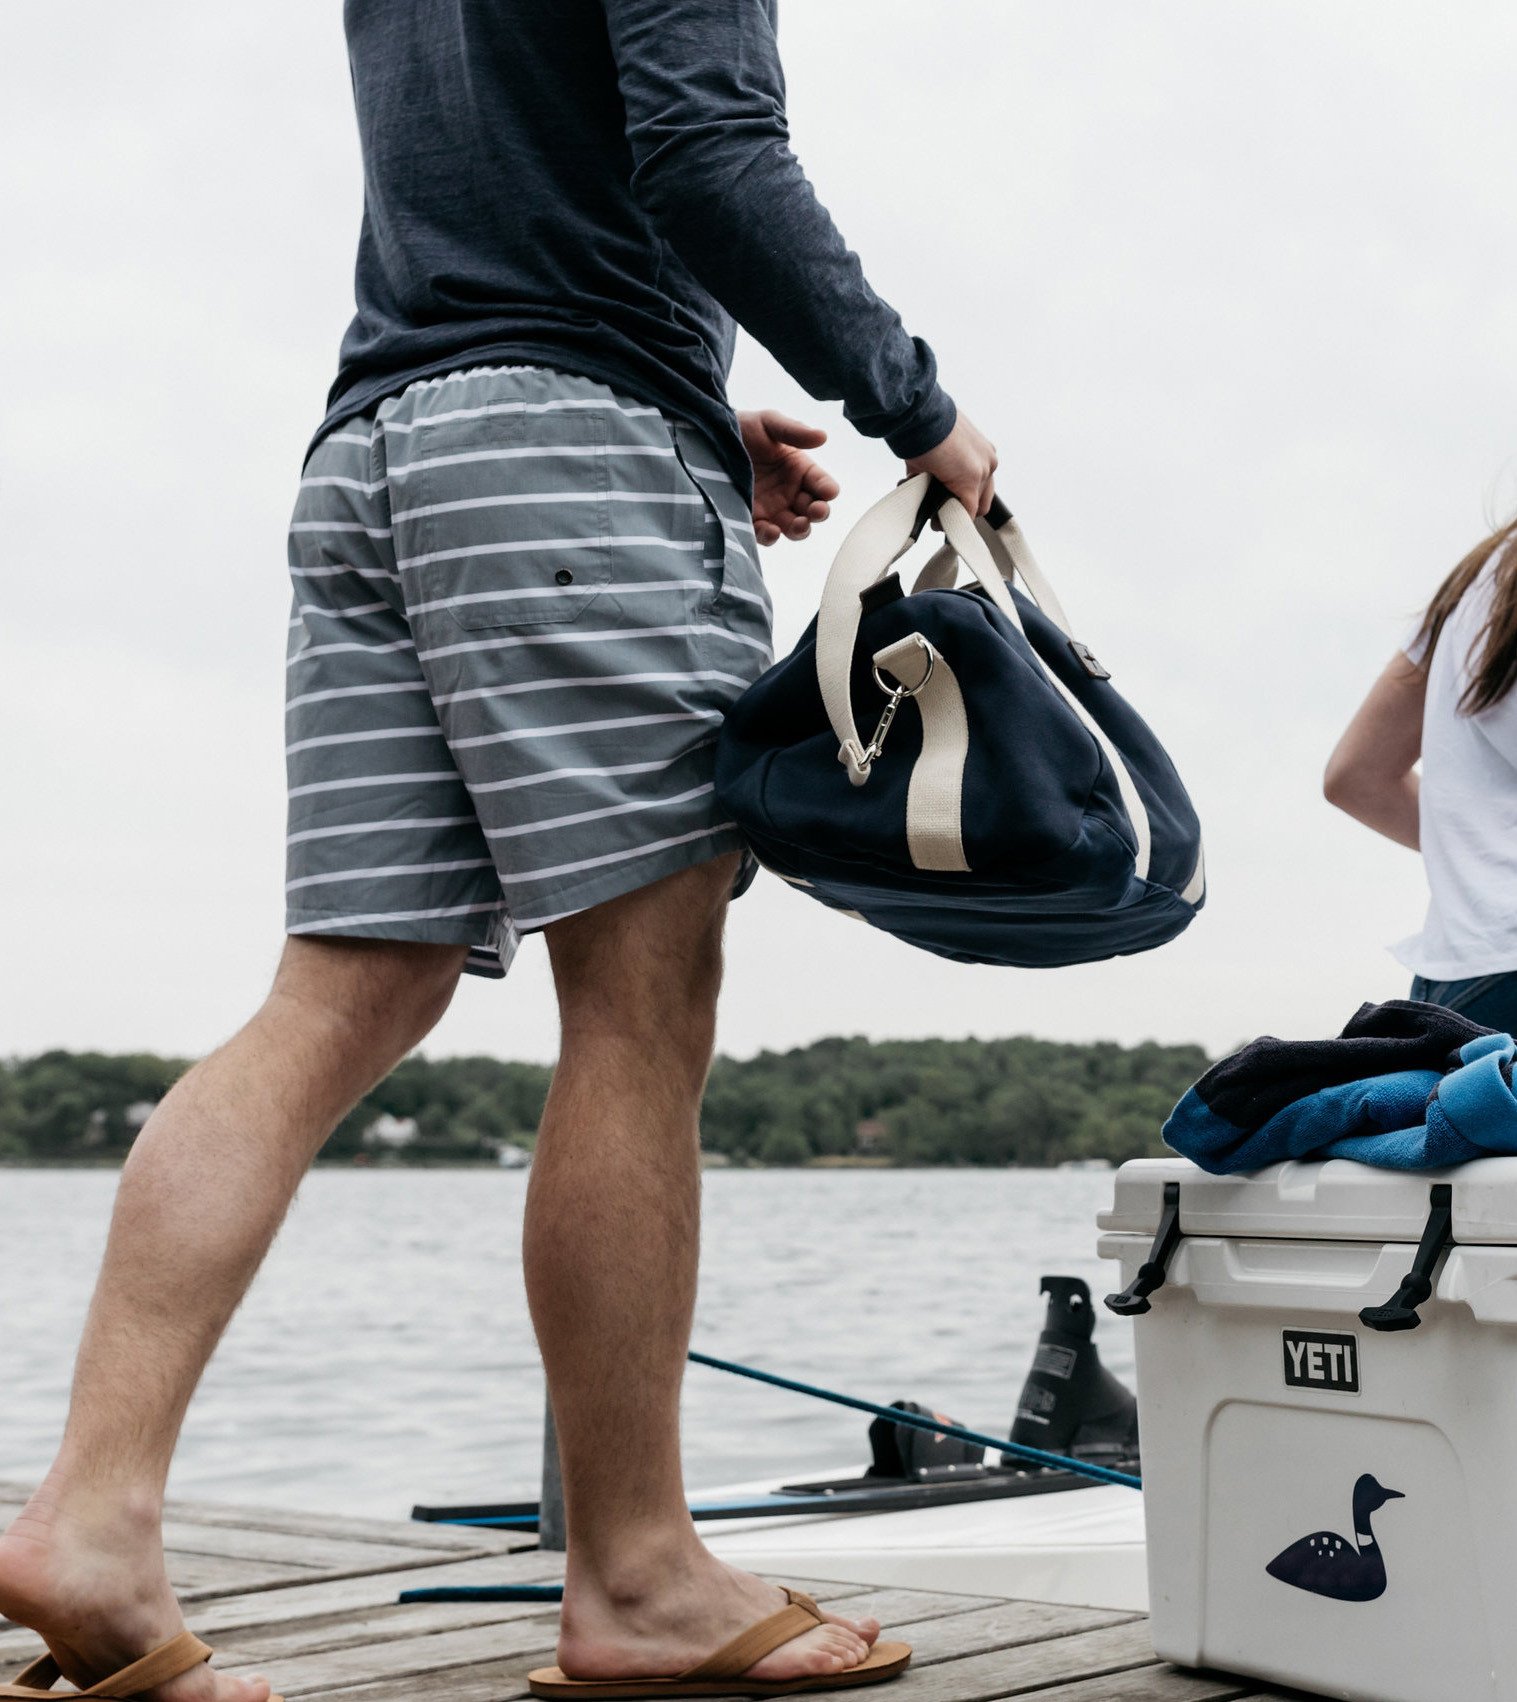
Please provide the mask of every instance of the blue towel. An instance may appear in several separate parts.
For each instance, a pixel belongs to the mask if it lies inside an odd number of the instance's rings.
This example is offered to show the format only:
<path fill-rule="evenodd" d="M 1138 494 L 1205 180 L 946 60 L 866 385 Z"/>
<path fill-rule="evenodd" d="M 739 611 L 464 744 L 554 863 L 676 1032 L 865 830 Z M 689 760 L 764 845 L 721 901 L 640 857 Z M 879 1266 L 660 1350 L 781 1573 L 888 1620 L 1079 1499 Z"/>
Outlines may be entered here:
<path fill-rule="evenodd" d="M 1245 1092 L 1252 1048 L 1217 1067 L 1187 1092 L 1164 1127 L 1165 1142 L 1205 1170 L 1220 1175 L 1252 1170 L 1283 1160 L 1345 1158 L 1380 1167 L 1413 1170 L 1445 1167 L 1488 1155 L 1517 1153 L 1517 1098 L 1511 1082 L 1517 1044 L 1510 1035 L 1482 1031 L 1464 1042 L 1438 1067 L 1397 1069 L 1344 1082 L 1330 1082 L 1275 1109 L 1267 1096 Z M 1247 1105 L 1262 1101 L 1269 1111 L 1256 1122 L 1247 1117 Z M 1231 1071 L 1222 1094 L 1212 1090 L 1218 1071 Z M 1290 1044 L 1272 1040 L 1275 1049 Z"/>

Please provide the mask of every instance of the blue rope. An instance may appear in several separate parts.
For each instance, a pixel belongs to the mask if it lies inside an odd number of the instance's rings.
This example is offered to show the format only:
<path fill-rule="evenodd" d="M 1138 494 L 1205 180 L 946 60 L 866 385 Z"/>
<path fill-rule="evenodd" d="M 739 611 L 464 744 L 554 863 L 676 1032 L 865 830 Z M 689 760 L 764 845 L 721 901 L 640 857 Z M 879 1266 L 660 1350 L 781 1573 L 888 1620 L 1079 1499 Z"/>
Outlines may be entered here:
<path fill-rule="evenodd" d="M 887 1419 L 894 1423 L 927 1431 L 988 1448 L 1025 1462 L 1139 1490 L 1142 1478 L 1071 1457 L 1063 1456 L 986 1435 L 938 1419 L 925 1417 L 697 1352 L 691 1349 L 687 1358 L 692 1362 Z"/>
<path fill-rule="evenodd" d="M 500 1586 L 460 1586 L 411 1589 L 401 1592 L 398 1597 L 399 1603 L 480 1601 L 497 1602 L 537 1602 L 554 1603 L 563 1601 L 563 1586 L 559 1584 L 521 1584 Z"/>

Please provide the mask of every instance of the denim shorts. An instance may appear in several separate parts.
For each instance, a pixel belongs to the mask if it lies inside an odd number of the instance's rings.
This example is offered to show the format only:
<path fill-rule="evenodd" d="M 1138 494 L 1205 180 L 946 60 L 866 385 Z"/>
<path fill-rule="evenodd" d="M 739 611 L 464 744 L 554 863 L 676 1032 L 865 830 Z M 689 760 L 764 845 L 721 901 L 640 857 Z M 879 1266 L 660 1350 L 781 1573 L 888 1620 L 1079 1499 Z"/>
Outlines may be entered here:
<path fill-rule="evenodd" d="M 1414 978 L 1410 996 L 1415 1000 L 1436 1004 L 1452 1010 L 1483 1026 L 1503 1033 L 1517 1033 L 1517 970 L 1452 981 L 1430 981 L 1420 976 Z"/>

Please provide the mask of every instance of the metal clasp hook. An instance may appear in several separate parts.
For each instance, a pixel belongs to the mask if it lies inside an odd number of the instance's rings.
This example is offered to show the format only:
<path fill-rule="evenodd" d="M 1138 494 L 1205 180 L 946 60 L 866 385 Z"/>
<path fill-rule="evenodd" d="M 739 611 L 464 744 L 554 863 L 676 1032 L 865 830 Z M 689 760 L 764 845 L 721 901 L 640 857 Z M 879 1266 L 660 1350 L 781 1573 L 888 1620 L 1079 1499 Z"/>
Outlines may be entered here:
<path fill-rule="evenodd" d="M 926 666 L 921 679 L 913 686 L 887 683 L 878 664 L 873 665 L 873 676 L 876 684 L 887 700 L 870 742 L 863 750 L 860 765 L 866 774 L 873 762 L 881 756 L 885 739 L 903 701 L 918 694 L 931 679 L 937 656 L 931 645 L 919 634 L 912 634 L 916 642 L 925 654 Z"/>

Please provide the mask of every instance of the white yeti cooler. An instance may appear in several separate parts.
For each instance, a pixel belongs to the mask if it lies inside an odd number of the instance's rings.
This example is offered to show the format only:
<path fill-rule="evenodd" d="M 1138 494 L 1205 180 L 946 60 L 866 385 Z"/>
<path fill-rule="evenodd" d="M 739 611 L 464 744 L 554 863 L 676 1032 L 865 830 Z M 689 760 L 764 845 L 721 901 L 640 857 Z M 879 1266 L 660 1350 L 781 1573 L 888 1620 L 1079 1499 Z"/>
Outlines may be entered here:
<path fill-rule="evenodd" d="M 1495 1158 L 1440 1172 L 1387 1172 L 1344 1161 L 1281 1164 L 1245 1177 L 1212 1177 L 1181 1159 L 1129 1162 L 1116 1174 L 1114 1207 L 1100 1217 L 1102 1255 L 1119 1260 L 1134 1317 L 1153 1641 L 1159 1656 L 1367 1702 L 1517 1702 L 1517 1158 Z M 1155 1244 L 1167 1203 L 1178 1202 L 1178 1235 Z"/>

